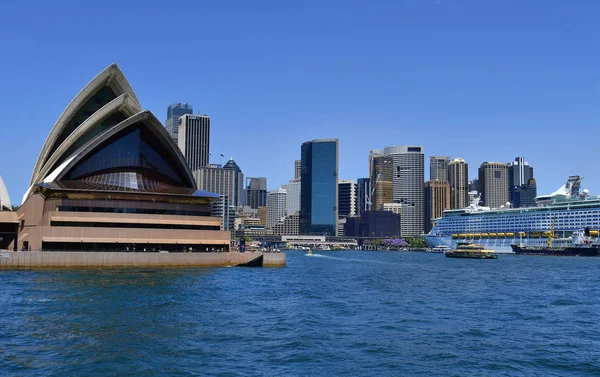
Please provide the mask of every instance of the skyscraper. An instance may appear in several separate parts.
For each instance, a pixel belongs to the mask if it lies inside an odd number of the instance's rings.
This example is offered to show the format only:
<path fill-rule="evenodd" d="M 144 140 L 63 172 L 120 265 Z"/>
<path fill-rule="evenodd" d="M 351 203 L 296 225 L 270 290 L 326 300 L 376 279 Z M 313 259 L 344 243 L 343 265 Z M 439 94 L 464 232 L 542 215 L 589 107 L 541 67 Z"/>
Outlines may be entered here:
<path fill-rule="evenodd" d="M 338 180 L 338 218 L 356 216 L 356 183 L 352 180 Z"/>
<path fill-rule="evenodd" d="M 509 200 L 509 167 L 507 164 L 496 162 L 483 162 L 479 169 L 479 188 L 481 195 L 481 199 L 484 205 L 493 208 L 499 208 L 506 205 Z"/>
<path fill-rule="evenodd" d="M 383 156 L 383 151 L 381 150 L 370 150 L 369 155 L 369 161 L 368 159 L 369 167 L 369 177 L 371 177 L 372 178 L 374 174 L 373 172 L 373 168 L 374 158 L 377 157 Z M 372 181 L 373 183 L 375 182 L 373 181 Z"/>
<path fill-rule="evenodd" d="M 371 202 L 370 208 L 366 209 L 371 210 L 379 211 L 384 203 L 393 203 L 393 159 L 390 157 L 381 155 L 377 156 L 372 156 L 371 161 L 371 169 L 372 175 L 370 179 L 371 183 L 371 192 L 369 193 Z"/>
<path fill-rule="evenodd" d="M 424 224 L 425 232 L 427 233 L 433 228 L 433 220 L 441 217 L 445 209 L 449 208 L 450 204 L 450 186 L 447 181 L 431 180 L 424 183 L 425 202 L 425 211 Z"/>
<path fill-rule="evenodd" d="M 301 179 L 301 160 L 295 160 L 294 163 L 294 179 Z"/>
<path fill-rule="evenodd" d="M 336 235 L 338 219 L 338 158 L 339 154 L 338 139 L 324 139 L 310 141 L 303 143 L 301 149 L 301 191 L 300 234 L 317 234 Z"/>
<path fill-rule="evenodd" d="M 518 186 L 516 186 L 511 189 L 511 204 L 516 208 L 528 207 L 532 207 L 536 205 L 535 198 L 537 195 L 537 191 L 536 182 L 534 178 L 530 178 L 526 184 Z"/>
<path fill-rule="evenodd" d="M 401 221 L 401 237 L 418 236 L 423 233 L 424 201 L 424 148 L 421 146 L 393 146 L 384 148 L 384 155 L 393 158 L 393 202 L 402 204 Z"/>
<path fill-rule="evenodd" d="M 285 189 L 280 188 L 270 191 L 267 195 L 267 227 L 272 228 L 282 220 L 286 215 L 286 210 L 287 206 L 286 201 L 287 193 Z"/>
<path fill-rule="evenodd" d="M 356 212 L 359 216 L 363 211 L 367 210 L 367 195 L 370 195 L 371 187 L 371 182 L 370 178 L 359 178 L 357 181 L 357 208 Z"/>
<path fill-rule="evenodd" d="M 243 175 L 241 169 L 231 157 L 223 167 L 225 170 L 229 169 L 235 171 L 234 177 L 235 185 L 234 198 L 230 199 L 236 207 L 236 208 L 242 205 L 243 182 Z"/>
<path fill-rule="evenodd" d="M 469 198 L 468 165 L 463 158 L 455 158 L 448 164 L 448 175 L 450 195 L 450 207 L 448 208 L 455 209 L 466 208 L 469 204 Z"/>
<path fill-rule="evenodd" d="M 192 173 L 199 189 L 219 194 L 227 197 L 229 207 L 234 207 L 236 212 L 241 200 L 243 188 L 243 174 L 235 162 L 231 159 L 223 168 L 212 166 L 208 166 L 202 167 Z"/>
<path fill-rule="evenodd" d="M 430 180 L 448 181 L 448 166 L 450 162 L 450 158 L 447 156 L 430 156 Z"/>
<path fill-rule="evenodd" d="M 299 213 L 300 209 L 301 182 L 301 179 L 295 179 L 289 181 L 289 183 L 282 186 L 287 192 L 287 212 L 288 216 L 294 214 Z"/>
<path fill-rule="evenodd" d="M 524 157 L 517 157 L 514 161 L 509 164 L 510 176 L 509 181 L 510 187 L 516 186 L 520 186 L 528 183 L 529 179 L 534 177 L 533 171 L 533 167 L 530 167 L 528 162 L 524 161 Z"/>
<path fill-rule="evenodd" d="M 192 105 L 185 103 L 175 103 L 168 106 L 167 113 L 167 119 L 165 125 L 167 131 L 171 137 L 172 137 L 176 144 L 178 144 L 178 129 L 180 122 L 180 117 L 186 114 L 193 114 Z"/>
<path fill-rule="evenodd" d="M 469 181 L 469 192 L 479 192 L 479 179 L 477 178 L 472 179 L 474 180 Z"/>
<path fill-rule="evenodd" d="M 510 201 L 514 207 L 524 207 L 533 206 L 536 204 L 533 200 L 537 194 L 537 189 L 532 167 L 524 160 L 524 157 L 517 157 L 514 161 L 509 164 L 509 179 Z M 532 183 L 529 181 L 533 179 Z"/>
<path fill-rule="evenodd" d="M 266 177 L 252 178 L 254 177 L 246 177 L 246 201 L 245 205 L 246 205 L 253 209 L 258 209 L 258 207 L 265 206 L 267 205 L 267 181 Z"/>
<path fill-rule="evenodd" d="M 206 115 L 198 115 L 184 114 L 180 119 L 177 143 L 189 166 L 192 171 L 196 170 L 201 167 L 207 166 L 209 162 L 210 130 L 210 117 Z"/>

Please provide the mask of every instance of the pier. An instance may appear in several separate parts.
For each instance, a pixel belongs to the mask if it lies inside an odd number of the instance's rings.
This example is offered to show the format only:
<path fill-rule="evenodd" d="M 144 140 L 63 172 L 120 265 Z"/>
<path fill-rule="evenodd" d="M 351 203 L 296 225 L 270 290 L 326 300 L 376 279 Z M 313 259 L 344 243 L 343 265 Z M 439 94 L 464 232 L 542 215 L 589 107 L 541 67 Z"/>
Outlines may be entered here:
<path fill-rule="evenodd" d="M 82 268 L 154 268 L 183 267 L 214 267 L 237 266 L 282 267 L 286 266 L 286 253 L 245 253 L 233 252 L 211 253 L 166 253 L 102 252 L 22 252 L 0 251 L 0 270 Z"/>

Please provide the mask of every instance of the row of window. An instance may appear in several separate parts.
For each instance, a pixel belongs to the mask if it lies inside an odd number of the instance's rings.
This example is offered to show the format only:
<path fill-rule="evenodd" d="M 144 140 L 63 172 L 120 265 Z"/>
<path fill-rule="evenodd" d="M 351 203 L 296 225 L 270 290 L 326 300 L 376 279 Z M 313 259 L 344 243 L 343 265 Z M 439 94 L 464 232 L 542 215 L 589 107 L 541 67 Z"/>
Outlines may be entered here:
<path fill-rule="evenodd" d="M 145 208 L 126 208 L 104 207 L 68 206 L 58 206 L 57 210 L 61 212 L 83 212 L 106 213 L 119 213 L 142 214 L 174 215 L 189 216 L 211 216 L 210 211 L 198 211 L 176 210 Z"/>
<path fill-rule="evenodd" d="M 124 228 L 147 229 L 167 229 L 190 230 L 220 230 L 220 226 L 202 225 L 193 225 L 171 224 L 142 224 L 124 223 L 88 222 L 58 221 L 51 221 L 51 226 L 60 227 L 80 227 L 103 228 Z"/>

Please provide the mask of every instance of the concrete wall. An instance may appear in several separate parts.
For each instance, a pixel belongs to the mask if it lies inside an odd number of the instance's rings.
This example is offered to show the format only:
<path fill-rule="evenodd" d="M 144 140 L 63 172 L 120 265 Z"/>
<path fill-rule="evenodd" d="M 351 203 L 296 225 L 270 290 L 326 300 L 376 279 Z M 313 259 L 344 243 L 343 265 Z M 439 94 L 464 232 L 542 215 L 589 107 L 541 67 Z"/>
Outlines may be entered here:
<path fill-rule="evenodd" d="M 247 262 L 263 255 L 263 267 L 282 267 L 286 265 L 286 253 L 238 253 L 234 252 L 218 253 L 151 253 L 97 252 L 15 252 L 1 251 L 0 256 L 0 270 L 26 269 L 65 268 L 95 268 L 136 267 L 140 268 L 147 267 L 199 267 L 232 266 Z"/>

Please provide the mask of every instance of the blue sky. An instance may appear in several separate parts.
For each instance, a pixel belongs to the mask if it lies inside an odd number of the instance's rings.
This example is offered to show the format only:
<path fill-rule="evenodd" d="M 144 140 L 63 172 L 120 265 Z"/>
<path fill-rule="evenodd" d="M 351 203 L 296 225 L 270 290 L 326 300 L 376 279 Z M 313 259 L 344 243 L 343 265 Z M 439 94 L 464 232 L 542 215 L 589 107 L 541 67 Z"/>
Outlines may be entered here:
<path fill-rule="evenodd" d="M 600 1 L 514 0 L 276 1 L 105 1 L 98 2 L 62 1 L 5 2 L 0 13 L 0 71 L 2 119 L 0 153 L 0 172 L 15 204 L 26 190 L 38 152 L 56 119 L 81 88 L 111 62 L 119 64 L 143 105 L 164 122 L 167 104 L 180 101 L 193 104 L 195 112 L 211 115 L 211 154 L 233 156 L 246 176 L 267 176 L 269 188 L 275 188 L 293 178 L 293 161 L 299 158 L 302 141 L 334 137 L 340 138 L 340 179 L 354 179 L 368 175 L 368 151 L 391 145 L 417 144 L 425 146 L 427 166 L 430 154 L 466 158 L 472 179 L 483 160 L 507 162 L 522 154 L 534 166 L 540 194 L 555 190 L 571 173 L 585 176 L 584 187 L 600 195 L 600 173 L 598 162 L 600 107 Z"/>

